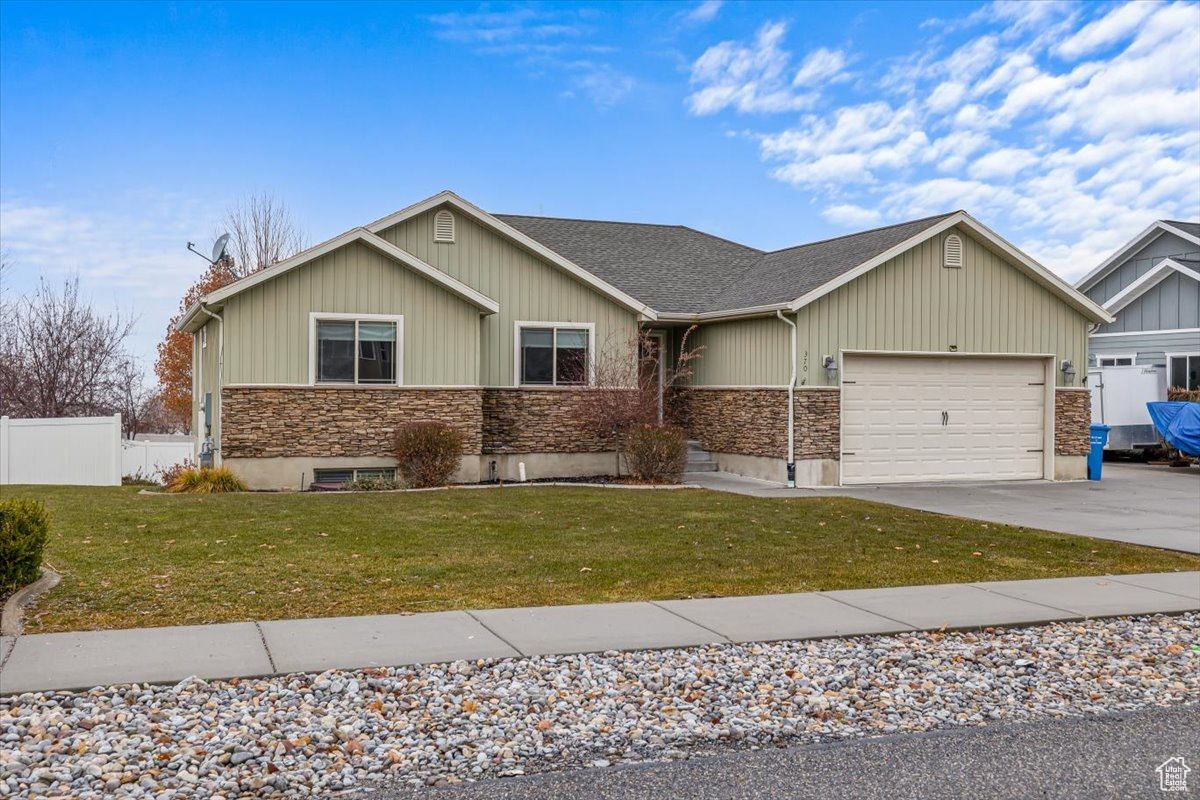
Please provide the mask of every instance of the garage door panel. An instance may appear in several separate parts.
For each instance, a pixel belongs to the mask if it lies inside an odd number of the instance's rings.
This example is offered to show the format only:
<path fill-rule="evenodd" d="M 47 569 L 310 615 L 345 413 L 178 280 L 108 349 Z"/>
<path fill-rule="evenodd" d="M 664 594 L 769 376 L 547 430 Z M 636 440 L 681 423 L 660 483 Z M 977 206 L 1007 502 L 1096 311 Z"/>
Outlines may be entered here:
<path fill-rule="evenodd" d="M 842 478 L 847 483 L 991 479 L 1026 479 L 1042 477 L 1045 408 L 1042 361 L 1035 359 L 998 359 L 878 356 L 846 356 L 843 367 Z"/>

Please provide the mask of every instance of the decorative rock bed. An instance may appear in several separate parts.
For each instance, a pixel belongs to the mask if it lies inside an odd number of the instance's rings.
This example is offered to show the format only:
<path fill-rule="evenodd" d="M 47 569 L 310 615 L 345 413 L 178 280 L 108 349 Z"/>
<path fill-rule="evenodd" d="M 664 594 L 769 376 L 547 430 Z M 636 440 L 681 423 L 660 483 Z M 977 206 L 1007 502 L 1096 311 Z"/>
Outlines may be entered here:
<path fill-rule="evenodd" d="M 384 668 L 209 683 L 194 678 L 171 687 L 118 686 L 77 693 L 34 693 L 0 698 L 0 796 L 229 798 L 247 793 L 293 797 L 323 796 L 384 780 L 429 784 L 638 760 L 673 758 L 719 746 L 758 747 L 1014 720 L 1200 701 L 1200 613 L 1182 615 L 1096 620 L 976 633 L 927 633 L 752 645 L 720 645 L 672 650 L 460 662 L 416 668 Z"/>

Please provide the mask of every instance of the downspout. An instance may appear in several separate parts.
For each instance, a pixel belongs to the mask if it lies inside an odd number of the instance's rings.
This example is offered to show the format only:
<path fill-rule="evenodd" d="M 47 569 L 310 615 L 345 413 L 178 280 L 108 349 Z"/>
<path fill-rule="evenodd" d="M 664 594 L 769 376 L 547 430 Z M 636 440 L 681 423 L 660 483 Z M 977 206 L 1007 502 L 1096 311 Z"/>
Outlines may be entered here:
<path fill-rule="evenodd" d="M 199 305 L 199 311 L 218 322 L 218 358 L 215 390 L 215 404 L 219 409 L 221 388 L 223 377 L 223 319 L 221 315 L 209 311 L 202 300 Z M 212 448 L 212 437 L 209 435 L 207 443 L 213 452 L 213 466 L 221 466 L 218 460 L 220 455 L 219 448 Z"/>
<path fill-rule="evenodd" d="M 797 376 L 797 325 L 786 317 L 781 309 L 777 309 L 777 317 L 790 326 L 790 358 L 791 368 L 788 386 L 788 406 L 787 410 L 788 424 L 787 487 L 795 488 L 794 422 L 794 395 Z"/>

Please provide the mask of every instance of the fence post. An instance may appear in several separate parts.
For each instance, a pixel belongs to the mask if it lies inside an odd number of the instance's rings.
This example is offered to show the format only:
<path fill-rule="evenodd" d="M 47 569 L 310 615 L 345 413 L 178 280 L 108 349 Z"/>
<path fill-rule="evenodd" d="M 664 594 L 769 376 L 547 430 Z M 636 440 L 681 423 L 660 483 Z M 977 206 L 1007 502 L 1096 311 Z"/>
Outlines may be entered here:
<path fill-rule="evenodd" d="M 117 413 L 112 416 L 114 426 L 115 446 L 113 454 L 113 468 L 115 475 L 112 485 L 120 486 L 122 482 L 122 433 L 121 414 Z"/>
<path fill-rule="evenodd" d="M 9 468 L 10 470 L 9 457 L 10 444 L 9 435 L 9 424 L 10 418 L 7 416 L 0 416 L 0 485 L 5 485 L 9 483 Z"/>

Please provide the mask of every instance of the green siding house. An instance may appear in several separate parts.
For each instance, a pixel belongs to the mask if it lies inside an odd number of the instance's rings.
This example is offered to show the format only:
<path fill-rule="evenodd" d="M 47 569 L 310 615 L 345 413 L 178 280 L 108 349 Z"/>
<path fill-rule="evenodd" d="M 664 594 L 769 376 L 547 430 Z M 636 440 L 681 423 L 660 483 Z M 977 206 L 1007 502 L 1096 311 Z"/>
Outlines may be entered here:
<path fill-rule="evenodd" d="M 614 461 L 610 442 L 589 428 L 584 412 L 590 369 L 578 369 L 650 331 L 676 352 L 683 332 L 696 325 L 691 344 L 704 347 L 692 380 L 671 403 L 695 440 L 727 471 L 801 485 L 971 479 L 1084 478 L 1090 402 L 1081 380 L 1090 326 L 1112 322 L 1108 313 L 963 211 L 768 253 L 684 227 L 490 214 L 449 191 L 362 226 L 208 295 L 187 312 L 180 328 L 194 335 L 194 388 L 197 446 L 257 488 L 303 488 L 315 480 L 336 480 L 393 469 L 392 438 L 398 424 L 434 418 L 459 427 L 466 445 L 457 480 L 513 479 L 522 463 L 529 478 L 608 474 Z"/>

